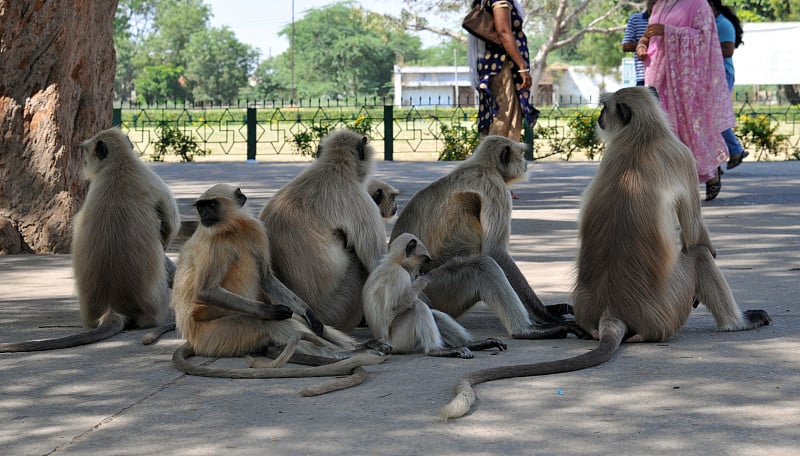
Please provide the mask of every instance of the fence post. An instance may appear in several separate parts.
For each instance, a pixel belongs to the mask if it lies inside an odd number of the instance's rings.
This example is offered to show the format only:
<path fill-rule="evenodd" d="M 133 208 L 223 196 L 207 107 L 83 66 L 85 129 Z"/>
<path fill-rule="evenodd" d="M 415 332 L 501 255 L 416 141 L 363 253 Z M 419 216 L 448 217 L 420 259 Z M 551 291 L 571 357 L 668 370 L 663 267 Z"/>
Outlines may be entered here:
<path fill-rule="evenodd" d="M 122 119 L 121 108 L 113 108 L 112 115 L 112 127 L 120 127 L 122 124 Z"/>
<path fill-rule="evenodd" d="M 527 120 L 523 118 L 523 135 L 522 142 L 528 145 L 527 149 L 524 153 L 524 158 L 529 161 L 533 161 L 534 157 L 533 149 L 534 145 L 534 132 Z"/>
<path fill-rule="evenodd" d="M 384 104 L 384 153 L 384 161 L 393 161 L 393 104 L 388 105 Z"/>
<path fill-rule="evenodd" d="M 247 137 L 247 162 L 252 163 L 256 162 L 257 131 L 257 109 L 254 107 L 248 107 L 246 111 Z"/>

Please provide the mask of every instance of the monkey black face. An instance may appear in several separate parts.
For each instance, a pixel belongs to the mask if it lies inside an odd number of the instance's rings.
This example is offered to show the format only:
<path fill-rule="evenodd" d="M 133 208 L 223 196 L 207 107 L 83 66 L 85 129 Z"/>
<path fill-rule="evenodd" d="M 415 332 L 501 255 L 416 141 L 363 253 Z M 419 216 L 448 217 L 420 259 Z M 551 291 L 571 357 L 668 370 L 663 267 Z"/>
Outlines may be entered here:
<path fill-rule="evenodd" d="M 206 200 L 197 200 L 194 204 L 200 218 L 201 224 L 206 227 L 212 227 L 220 221 L 221 217 L 221 204 L 215 199 L 208 199 Z"/>

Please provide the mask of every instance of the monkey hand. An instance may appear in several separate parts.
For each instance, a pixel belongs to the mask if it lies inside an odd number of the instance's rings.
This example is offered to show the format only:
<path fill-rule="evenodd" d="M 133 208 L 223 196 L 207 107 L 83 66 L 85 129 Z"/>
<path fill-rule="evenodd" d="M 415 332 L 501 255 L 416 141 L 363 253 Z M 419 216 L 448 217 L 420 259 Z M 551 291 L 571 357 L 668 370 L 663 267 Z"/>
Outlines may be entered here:
<path fill-rule="evenodd" d="M 425 289 L 431 282 L 432 278 L 430 273 L 426 273 L 417 277 L 412 284 L 414 291 L 418 293 Z"/>
<path fill-rule="evenodd" d="M 566 303 L 561 303 L 559 304 L 547 305 L 545 306 L 547 310 L 550 314 L 555 316 L 574 315 L 573 306 Z"/>
<path fill-rule="evenodd" d="M 261 303 L 257 311 L 257 318 L 264 320 L 282 320 L 290 318 L 293 314 L 292 310 L 288 306 L 271 304 L 265 303 Z"/>
<path fill-rule="evenodd" d="M 305 313 L 304 317 L 310 329 L 318 336 L 322 336 L 324 327 L 323 323 L 319 320 L 313 311 L 309 308 Z"/>

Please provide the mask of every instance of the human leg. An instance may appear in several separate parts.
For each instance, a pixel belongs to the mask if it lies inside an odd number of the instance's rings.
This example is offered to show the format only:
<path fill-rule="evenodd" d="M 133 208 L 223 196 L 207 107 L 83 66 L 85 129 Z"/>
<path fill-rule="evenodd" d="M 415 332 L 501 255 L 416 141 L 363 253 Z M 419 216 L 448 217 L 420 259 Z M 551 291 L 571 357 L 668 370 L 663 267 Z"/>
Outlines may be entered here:
<path fill-rule="evenodd" d="M 489 79 L 489 88 L 498 106 L 498 110 L 489 128 L 489 135 L 498 135 L 507 137 L 515 141 L 520 141 L 522 130 L 522 114 L 520 105 L 518 95 L 511 70 L 511 62 L 507 60 L 498 74 Z"/>

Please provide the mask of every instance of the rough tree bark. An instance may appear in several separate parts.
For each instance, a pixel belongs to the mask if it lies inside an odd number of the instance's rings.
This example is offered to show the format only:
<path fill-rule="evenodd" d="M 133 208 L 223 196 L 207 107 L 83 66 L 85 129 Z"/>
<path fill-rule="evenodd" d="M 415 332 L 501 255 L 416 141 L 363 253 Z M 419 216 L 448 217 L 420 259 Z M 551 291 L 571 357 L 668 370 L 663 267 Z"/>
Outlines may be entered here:
<path fill-rule="evenodd" d="M 66 253 L 70 250 L 72 218 L 84 199 L 86 188 L 80 178 L 82 159 L 78 146 L 81 141 L 111 125 L 115 63 L 113 40 L 113 20 L 118 0 L 77 0 L 63 1 L 27 0 L 0 0 L 0 253 Z"/>

